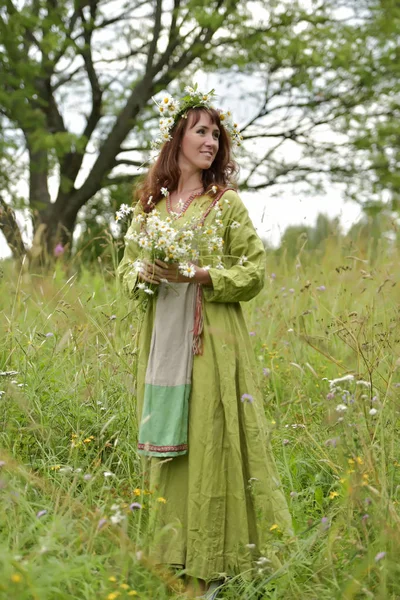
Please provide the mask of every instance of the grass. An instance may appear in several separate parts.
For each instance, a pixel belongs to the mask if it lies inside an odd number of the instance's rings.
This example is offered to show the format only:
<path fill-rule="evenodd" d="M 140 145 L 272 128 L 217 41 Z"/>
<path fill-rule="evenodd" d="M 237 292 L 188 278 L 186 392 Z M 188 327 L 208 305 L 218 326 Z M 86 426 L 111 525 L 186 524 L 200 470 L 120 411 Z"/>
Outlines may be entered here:
<path fill-rule="evenodd" d="M 146 558 L 147 524 L 163 504 L 142 482 L 136 446 L 135 395 L 136 317 L 114 279 L 113 268 L 102 265 L 90 272 L 83 267 L 77 273 L 59 261 L 51 275 L 27 276 L 9 262 L 3 262 L 0 284 L 0 461 L 0 598 L 21 600 L 171 598 L 169 574 L 161 573 Z M 268 254 L 266 287 L 256 299 L 244 306 L 263 390 L 262 400 L 271 429 L 274 452 L 293 517 L 297 537 L 287 544 L 276 530 L 271 531 L 271 543 L 279 549 L 283 566 L 278 572 L 266 565 L 256 565 L 250 582 L 238 576 L 226 586 L 223 598 L 320 600 L 372 598 L 385 600 L 400 598 L 400 521 L 398 507 L 400 488 L 399 396 L 400 390 L 400 328 L 397 277 L 400 251 L 382 243 L 374 263 L 360 250 L 335 237 L 318 256 L 303 250 L 294 262 Z M 355 377 L 332 386 L 328 382 L 347 375 Z"/>

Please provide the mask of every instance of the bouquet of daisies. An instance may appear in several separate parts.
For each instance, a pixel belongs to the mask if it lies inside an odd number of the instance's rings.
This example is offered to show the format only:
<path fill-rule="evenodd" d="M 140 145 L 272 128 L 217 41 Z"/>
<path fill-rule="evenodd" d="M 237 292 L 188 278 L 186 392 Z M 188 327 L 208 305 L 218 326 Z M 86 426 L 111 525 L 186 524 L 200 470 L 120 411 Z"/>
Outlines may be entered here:
<path fill-rule="evenodd" d="M 224 241 L 221 236 L 223 225 L 222 221 L 218 218 L 221 214 L 221 207 L 218 203 L 215 208 L 217 212 L 215 221 L 209 225 L 204 225 L 194 217 L 179 228 L 177 227 L 173 217 L 161 218 L 159 212 L 156 208 L 150 214 L 140 213 L 135 216 L 132 222 L 141 225 L 137 230 L 127 234 L 125 239 L 136 243 L 141 250 L 141 255 L 136 261 L 132 262 L 132 268 L 131 273 L 138 274 L 143 270 L 142 262 L 145 257 L 152 262 L 159 259 L 167 263 L 177 263 L 180 274 L 190 278 L 196 274 L 194 264 L 198 264 L 201 255 L 204 269 L 214 265 L 218 268 L 223 268 L 222 255 Z M 144 282 L 139 282 L 137 288 L 150 296 L 156 292 L 151 285 Z M 128 214 L 124 206 L 123 212 L 119 211 L 116 218 L 119 220 Z M 213 265 L 203 264 L 209 257 Z"/>

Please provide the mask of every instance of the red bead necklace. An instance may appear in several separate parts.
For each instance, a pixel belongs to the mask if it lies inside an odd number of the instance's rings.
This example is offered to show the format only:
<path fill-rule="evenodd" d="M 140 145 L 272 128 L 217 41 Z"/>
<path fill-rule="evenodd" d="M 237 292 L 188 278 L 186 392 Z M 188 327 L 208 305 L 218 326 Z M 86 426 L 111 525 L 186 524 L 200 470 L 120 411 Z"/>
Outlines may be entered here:
<path fill-rule="evenodd" d="M 179 213 L 176 212 L 178 211 L 173 211 L 171 205 L 170 195 L 168 194 L 166 198 L 166 205 L 168 213 L 177 218 L 184 214 L 187 209 L 188 208 L 195 197 L 200 196 L 204 193 L 204 188 L 200 188 L 202 189 L 195 190 L 187 199 L 183 205 Z"/>

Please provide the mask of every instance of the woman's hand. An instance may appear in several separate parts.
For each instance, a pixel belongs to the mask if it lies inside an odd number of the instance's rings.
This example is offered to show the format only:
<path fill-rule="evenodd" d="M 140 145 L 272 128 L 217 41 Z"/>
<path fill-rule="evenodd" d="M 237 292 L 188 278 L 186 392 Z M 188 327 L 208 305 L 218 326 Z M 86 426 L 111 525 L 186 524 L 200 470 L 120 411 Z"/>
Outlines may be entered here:
<path fill-rule="evenodd" d="M 165 281 L 172 283 L 199 283 L 205 285 L 212 285 L 212 280 L 207 270 L 194 265 L 196 273 L 195 273 L 194 277 L 187 277 L 181 274 L 176 263 L 169 264 L 157 259 L 152 263 L 146 260 L 142 260 L 142 270 L 138 275 L 141 280 L 158 285 L 160 282 Z"/>

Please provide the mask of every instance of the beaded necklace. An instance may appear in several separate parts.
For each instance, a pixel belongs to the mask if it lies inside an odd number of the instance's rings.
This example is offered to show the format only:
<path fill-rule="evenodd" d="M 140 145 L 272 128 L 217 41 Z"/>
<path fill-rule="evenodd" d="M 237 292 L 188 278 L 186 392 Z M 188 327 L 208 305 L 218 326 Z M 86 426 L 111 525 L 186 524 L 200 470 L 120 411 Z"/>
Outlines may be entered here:
<path fill-rule="evenodd" d="M 168 213 L 176 218 L 178 218 L 183 215 L 192 202 L 197 196 L 201 196 L 204 192 L 204 188 L 200 188 L 202 189 L 195 190 L 187 199 L 181 208 L 180 212 L 174 211 L 172 209 L 170 197 L 169 193 L 166 199 L 166 205 Z"/>

